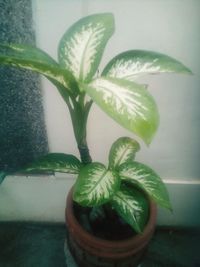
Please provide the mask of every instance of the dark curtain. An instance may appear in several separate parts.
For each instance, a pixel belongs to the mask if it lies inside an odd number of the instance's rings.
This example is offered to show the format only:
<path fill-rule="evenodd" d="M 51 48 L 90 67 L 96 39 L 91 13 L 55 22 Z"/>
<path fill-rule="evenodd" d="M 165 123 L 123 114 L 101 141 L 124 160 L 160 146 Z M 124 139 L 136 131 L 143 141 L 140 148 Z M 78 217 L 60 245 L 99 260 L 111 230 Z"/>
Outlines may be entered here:
<path fill-rule="evenodd" d="M 27 71 L 18 70 L 14 68 L 0 66 L 0 170 L 9 171 L 16 170 L 43 154 L 48 153 L 48 148 L 44 120 L 44 116 L 42 104 L 42 96 L 40 88 L 40 81 L 38 75 Z M 32 17 L 32 6 L 30 0 L 0 0 L 0 43 L 19 43 L 35 45 L 35 40 Z"/>

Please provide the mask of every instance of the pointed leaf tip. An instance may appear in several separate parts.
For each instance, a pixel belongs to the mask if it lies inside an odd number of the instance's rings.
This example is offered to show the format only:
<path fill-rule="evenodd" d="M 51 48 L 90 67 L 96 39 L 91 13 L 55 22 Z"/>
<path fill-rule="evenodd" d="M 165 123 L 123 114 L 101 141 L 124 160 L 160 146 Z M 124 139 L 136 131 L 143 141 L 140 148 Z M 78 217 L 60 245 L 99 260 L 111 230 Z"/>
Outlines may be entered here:
<path fill-rule="evenodd" d="M 119 174 L 122 180 L 130 182 L 133 184 L 138 186 L 143 190 L 159 205 L 170 210 L 172 209 L 167 189 L 165 185 L 159 176 L 149 167 L 144 164 L 137 162 L 132 162 L 125 163 L 119 167 Z"/>
<path fill-rule="evenodd" d="M 116 192 L 112 199 L 112 204 L 117 213 L 124 219 L 124 221 L 128 223 L 137 233 L 141 233 L 143 230 L 146 224 L 148 217 L 149 204 L 147 199 L 144 194 L 142 194 L 139 190 L 123 185 L 120 189 L 120 190 Z"/>
<path fill-rule="evenodd" d="M 135 140 L 131 138 L 127 137 L 121 137 L 115 141 L 112 146 L 109 153 L 109 168 L 118 170 L 119 166 L 126 162 L 134 160 L 136 152 L 138 152 L 140 148 L 140 147 L 139 143 Z"/>
<path fill-rule="evenodd" d="M 60 172 L 74 174 L 78 174 L 82 166 L 81 162 L 74 156 L 69 154 L 59 153 L 51 153 L 41 157 L 37 160 L 25 168 L 24 171 L 28 173 L 37 172 L 46 172 L 50 171 L 55 172 Z"/>
<path fill-rule="evenodd" d="M 104 13 L 98 14 L 90 15 L 81 19 L 71 26 L 66 32 L 63 36 L 59 44 L 58 55 L 59 61 L 62 66 L 67 69 L 71 71 L 77 80 L 84 82 L 89 82 L 97 71 L 100 61 L 106 45 L 108 41 L 112 35 L 114 31 L 114 16 L 110 13 Z"/>
<path fill-rule="evenodd" d="M 104 76 L 116 78 L 122 78 L 128 80 L 134 80 L 138 77 L 142 75 L 150 74 L 167 73 L 175 73 L 192 74 L 191 70 L 179 61 L 167 55 L 156 52 L 143 50 L 132 50 L 126 51 L 121 53 L 112 59 L 106 66 L 103 71 L 102 75 Z"/>
<path fill-rule="evenodd" d="M 175 73 L 192 74 L 191 70 L 179 61 L 167 55 L 156 52 L 143 50 L 130 50 L 121 53 L 112 59 L 106 66 L 103 71 L 102 75 L 104 76 L 129 80 L 135 80 L 139 76 L 147 74 L 168 73 Z"/>

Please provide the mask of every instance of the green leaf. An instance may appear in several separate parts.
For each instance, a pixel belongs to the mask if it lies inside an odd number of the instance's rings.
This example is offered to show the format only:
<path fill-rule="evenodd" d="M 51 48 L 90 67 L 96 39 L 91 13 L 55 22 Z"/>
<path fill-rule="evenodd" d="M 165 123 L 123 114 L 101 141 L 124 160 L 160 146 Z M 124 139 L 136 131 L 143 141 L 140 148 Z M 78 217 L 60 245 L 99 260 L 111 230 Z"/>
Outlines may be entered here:
<path fill-rule="evenodd" d="M 121 137 L 114 142 L 111 148 L 109 155 L 109 168 L 114 169 L 116 169 L 122 164 L 129 161 L 133 161 L 135 157 L 135 154 L 138 150 L 139 152 L 140 147 L 139 143 L 133 139 L 128 137 Z"/>
<path fill-rule="evenodd" d="M 6 172 L 2 171 L 0 171 L 0 185 L 2 183 L 7 174 Z"/>
<path fill-rule="evenodd" d="M 11 45 L 0 45 L 0 64 L 2 64 L 33 71 L 37 72 L 43 75 L 51 81 L 55 86 L 60 87 L 59 89 L 61 94 L 64 95 L 69 92 L 74 93 L 78 91 L 78 86 L 72 74 L 68 71 L 60 67 L 58 63 L 51 58 L 50 56 L 40 49 L 29 46 L 21 45 L 9 44 Z"/>
<path fill-rule="evenodd" d="M 34 59 L 38 61 L 39 62 L 45 62 L 49 64 L 50 65 L 57 65 L 57 62 L 49 55 L 44 51 L 36 47 L 33 47 L 29 45 L 20 44 L 16 44 L 12 43 L 13 44 L 0 44 L 0 48 L 2 52 L 6 53 L 7 55 L 14 56 L 16 55 L 24 59 L 30 60 L 30 61 Z"/>
<path fill-rule="evenodd" d="M 104 111 L 117 122 L 125 128 L 129 130 L 134 133 L 140 137 L 148 144 L 151 142 L 158 127 L 159 121 L 159 116 L 156 104 L 153 98 L 143 86 L 132 82 L 120 79 L 108 78 L 98 78 L 88 85 L 84 84 L 81 85 L 82 87 L 88 94 L 100 107 Z"/>
<path fill-rule="evenodd" d="M 107 65 L 101 75 L 106 76 L 118 78 L 122 78 L 128 80 L 135 80 L 139 76 L 146 74 L 153 74 L 169 72 L 182 73 L 191 74 L 190 70 L 180 62 L 173 58 L 163 54 L 155 52 L 150 51 L 138 50 L 131 50 L 122 53 L 113 58 Z"/>
<path fill-rule="evenodd" d="M 122 186 L 122 188 L 118 191 L 116 193 L 113 197 L 111 203 L 114 208 L 117 212 L 124 220 L 126 222 L 138 233 L 142 232 L 146 224 L 148 218 L 149 208 L 148 200 L 146 198 L 141 192 L 134 188 L 131 188 L 126 186 Z"/>
<path fill-rule="evenodd" d="M 107 170 L 103 164 L 99 163 L 91 163 L 82 168 L 79 175 L 74 187 L 74 192 L 73 199 L 77 202 L 83 206 L 97 206 L 106 203 L 119 188 L 120 184 L 119 178 L 114 172 Z"/>
<path fill-rule="evenodd" d="M 97 71 L 103 52 L 107 43 L 109 39 L 112 35 L 114 31 L 114 19 L 112 14 L 108 13 L 102 13 L 88 16 L 81 19 L 71 26 L 62 38 L 59 45 L 58 56 L 60 64 L 65 68 L 71 71 L 75 77 L 79 80 L 83 82 L 89 82 Z"/>
<path fill-rule="evenodd" d="M 119 170 L 119 174 L 123 181 L 124 180 L 130 182 L 138 186 L 143 190 L 159 205 L 168 209 L 172 209 L 171 206 L 168 193 L 166 188 L 165 185 L 161 179 L 152 169 L 145 165 L 141 163 L 135 162 L 128 162 L 120 166 Z"/>
<path fill-rule="evenodd" d="M 23 171 L 30 173 L 35 172 L 48 172 L 46 171 L 60 172 L 74 174 L 78 174 L 82 166 L 81 162 L 74 156 L 72 155 L 60 153 L 50 153 L 40 158 L 25 168 Z"/>

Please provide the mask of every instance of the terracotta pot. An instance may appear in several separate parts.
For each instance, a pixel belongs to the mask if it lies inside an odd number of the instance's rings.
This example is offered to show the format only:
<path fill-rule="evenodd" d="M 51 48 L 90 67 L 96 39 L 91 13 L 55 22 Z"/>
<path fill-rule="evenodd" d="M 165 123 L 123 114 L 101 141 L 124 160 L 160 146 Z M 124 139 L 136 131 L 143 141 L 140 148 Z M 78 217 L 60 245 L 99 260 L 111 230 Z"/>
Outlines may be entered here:
<path fill-rule="evenodd" d="M 73 190 L 71 190 L 68 195 L 65 216 L 66 220 L 67 232 L 67 236 L 68 246 L 77 263 L 81 267 L 133 267 L 138 266 L 150 240 L 153 234 L 155 228 L 156 218 L 156 206 L 152 201 L 150 204 L 150 213 L 149 220 L 142 234 L 135 235 L 128 239 L 117 241 L 112 241 L 104 240 L 94 236 L 86 231 L 82 227 L 79 223 L 74 215 L 73 207 L 73 203 L 72 196 Z"/>

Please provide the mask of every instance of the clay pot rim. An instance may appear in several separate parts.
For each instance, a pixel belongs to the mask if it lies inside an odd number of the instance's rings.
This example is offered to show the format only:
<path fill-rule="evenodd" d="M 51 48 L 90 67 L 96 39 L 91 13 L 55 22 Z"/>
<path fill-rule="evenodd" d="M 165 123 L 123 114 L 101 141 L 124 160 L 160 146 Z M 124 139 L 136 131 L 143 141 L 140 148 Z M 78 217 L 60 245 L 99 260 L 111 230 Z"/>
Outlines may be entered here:
<path fill-rule="evenodd" d="M 149 241 L 154 231 L 156 221 L 156 217 L 157 211 L 156 204 L 152 201 L 150 201 L 150 215 L 149 220 L 142 233 L 134 235 L 134 236 L 127 239 L 117 241 L 113 241 L 100 238 L 93 235 L 86 231 L 79 223 L 74 215 L 73 208 L 73 186 L 72 188 L 68 194 L 66 203 L 65 216 L 66 225 L 69 231 L 71 230 L 69 225 L 73 225 L 74 229 L 75 227 L 77 232 L 80 240 L 84 239 L 85 240 L 95 247 L 98 246 L 102 246 L 105 248 L 109 249 L 114 247 L 115 248 L 120 250 L 122 248 L 127 247 L 127 249 L 131 248 L 132 250 L 133 246 L 133 242 L 137 248 L 144 247 Z"/>

